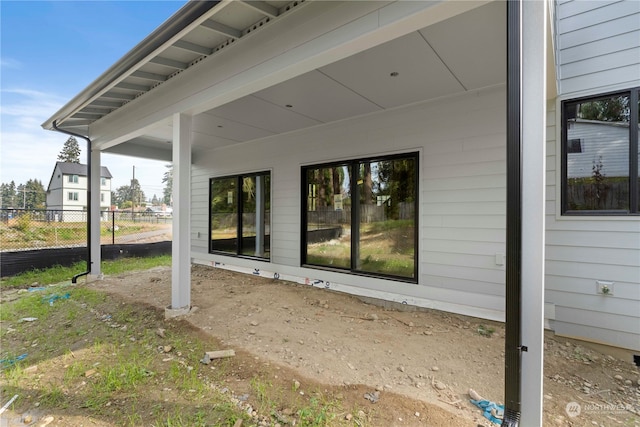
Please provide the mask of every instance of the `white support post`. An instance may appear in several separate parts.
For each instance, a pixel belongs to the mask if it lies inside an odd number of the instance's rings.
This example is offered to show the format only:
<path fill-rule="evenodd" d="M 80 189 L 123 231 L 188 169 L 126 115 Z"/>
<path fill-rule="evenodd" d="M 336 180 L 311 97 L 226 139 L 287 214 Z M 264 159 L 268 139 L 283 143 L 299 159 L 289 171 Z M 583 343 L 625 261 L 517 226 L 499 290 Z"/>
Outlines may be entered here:
<path fill-rule="evenodd" d="M 101 208 L 100 204 L 101 200 L 101 152 L 96 149 L 92 149 L 90 154 L 91 168 L 91 211 L 87 214 L 91 216 L 90 242 L 91 246 L 91 262 L 90 275 L 94 277 L 100 276 L 101 272 L 101 244 L 100 239 L 101 219 L 100 214 Z"/>
<path fill-rule="evenodd" d="M 190 276 L 191 263 L 190 254 L 190 201 L 191 161 L 192 117 L 185 114 L 178 113 L 173 115 L 173 143 L 172 147 L 173 173 L 173 220 L 172 229 L 173 233 L 172 252 L 172 289 L 171 304 L 165 312 L 165 317 L 172 317 L 188 313 L 191 305 L 190 293 L 191 289 Z"/>
<path fill-rule="evenodd" d="M 522 353 L 521 412 L 521 426 L 542 426 L 543 390 L 544 316 L 544 272 L 545 222 L 546 92 L 546 62 L 548 1 L 522 1 L 522 8 L 522 206 L 522 310 L 522 342 L 528 349 Z"/>

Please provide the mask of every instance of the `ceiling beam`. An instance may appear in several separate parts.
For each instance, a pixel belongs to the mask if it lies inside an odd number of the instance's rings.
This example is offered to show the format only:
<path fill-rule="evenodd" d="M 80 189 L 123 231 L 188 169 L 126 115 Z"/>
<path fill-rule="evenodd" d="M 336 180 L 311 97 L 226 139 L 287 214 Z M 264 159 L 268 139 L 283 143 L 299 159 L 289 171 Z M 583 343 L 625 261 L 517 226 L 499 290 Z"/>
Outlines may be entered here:
<path fill-rule="evenodd" d="M 98 115 L 90 113 L 82 113 L 80 112 L 73 115 L 72 118 L 76 118 L 93 120 L 94 121 L 104 116 L 104 114 L 100 115 Z"/>
<path fill-rule="evenodd" d="M 130 75 L 133 77 L 141 78 L 143 79 L 156 81 L 163 82 L 167 80 L 167 76 L 162 75 L 160 74 L 141 71 L 137 70 L 139 71 L 135 71 Z"/>
<path fill-rule="evenodd" d="M 239 30 L 209 19 L 209 20 L 205 21 L 200 25 L 207 29 L 208 29 L 220 34 L 234 39 L 238 39 L 242 36 L 242 32 Z"/>
<path fill-rule="evenodd" d="M 90 107 L 99 108 L 112 109 L 116 109 L 122 106 L 124 104 L 117 102 L 112 102 L 99 99 L 98 99 L 87 105 Z"/>
<path fill-rule="evenodd" d="M 245 5 L 259 12 L 263 13 L 268 16 L 274 18 L 278 16 L 278 9 L 275 7 L 270 5 L 263 1 L 255 1 L 240 1 L 240 3 Z"/>
<path fill-rule="evenodd" d="M 157 56 L 149 60 L 150 63 L 152 63 L 182 70 L 186 69 L 188 66 L 188 64 L 183 62 L 170 59 Z M 162 80 L 162 81 L 166 80 L 166 77 Z"/>
<path fill-rule="evenodd" d="M 177 40 L 173 45 L 174 47 L 193 52 L 198 54 L 205 55 L 209 55 L 213 52 L 210 48 L 193 43 L 182 40 Z"/>
<path fill-rule="evenodd" d="M 149 88 L 151 87 L 147 86 L 135 84 L 124 82 L 119 82 L 115 87 L 123 89 L 132 90 L 142 92 L 146 92 L 151 89 Z"/>
<path fill-rule="evenodd" d="M 79 111 L 82 113 L 95 115 L 102 116 L 106 114 L 108 114 L 109 110 L 108 109 L 90 108 L 83 108 L 83 109 Z"/>
<path fill-rule="evenodd" d="M 132 100 L 136 97 L 133 95 L 114 92 L 106 92 L 100 97 L 113 99 L 128 100 Z"/>

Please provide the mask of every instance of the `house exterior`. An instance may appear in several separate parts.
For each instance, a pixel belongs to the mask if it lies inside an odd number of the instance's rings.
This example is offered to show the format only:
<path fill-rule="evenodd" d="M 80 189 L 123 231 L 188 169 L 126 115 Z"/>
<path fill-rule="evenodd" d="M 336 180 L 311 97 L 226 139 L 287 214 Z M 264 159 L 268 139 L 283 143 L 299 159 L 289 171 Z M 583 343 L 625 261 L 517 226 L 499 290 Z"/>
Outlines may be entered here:
<path fill-rule="evenodd" d="M 67 162 L 56 162 L 47 190 L 46 197 L 47 210 L 61 221 L 85 221 L 87 216 L 67 211 L 72 211 L 87 212 L 87 190 L 88 186 L 87 173 L 87 165 L 83 164 Z M 109 210 L 111 203 L 111 180 L 112 176 L 107 167 L 100 167 L 99 194 L 100 210 Z"/>
<path fill-rule="evenodd" d="M 174 161 L 174 234 L 171 314 L 188 313 L 190 298 L 189 263 L 198 263 L 360 295 L 500 321 L 508 314 L 513 262 L 522 278 L 522 341 L 530 349 L 523 359 L 523 425 L 541 425 L 543 326 L 561 335 L 640 352 L 640 225 L 638 183 L 638 93 L 640 86 L 640 1 L 561 1 L 511 2 L 522 7 L 521 44 L 512 35 L 513 16 L 504 1 L 364 2 L 280 1 L 219 3 L 213 6 L 192 1 L 44 124 L 89 137 L 93 146 L 92 163 L 99 164 L 101 151 Z M 606 162 L 597 181 L 590 167 L 609 151 L 623 152 L 615 178 Z M 510 212 L 512 188 L 521 196 L 522 227 L 509 230 L 515 215 Z M 593 128 L 610 129 L 599 144 L 587 144 Z M 615 203 L 604 206 L 602 189 L 619 188 Z M 576 149 L 592 150 L 590 158 L 577 161 L 568 143 Z M 521 235 L 521 253 L 510 251 L 513 234 Z M 509 155 L 513 139 L 522 138 L 519 157 Z M 578 207 L 574 193 L 596 202 Z M 509 174 L 521 162 L 517 186 Z M 621 104 L 617 116 L 604 106 Z"/>

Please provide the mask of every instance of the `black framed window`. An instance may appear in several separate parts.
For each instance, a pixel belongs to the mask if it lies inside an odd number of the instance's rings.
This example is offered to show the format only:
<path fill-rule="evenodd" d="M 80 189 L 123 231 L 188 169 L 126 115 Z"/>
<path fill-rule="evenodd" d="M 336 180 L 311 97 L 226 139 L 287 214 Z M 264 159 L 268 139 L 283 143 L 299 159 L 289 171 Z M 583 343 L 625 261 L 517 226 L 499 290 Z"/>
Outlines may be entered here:
<path fill-rule="evenodd" d="M 638 165 L 640 157 L 638 142 L 640 130 L 639 109 L 639 87 L 631 90 L 566 101 L 562 103 L 562 144 L 561 148 L 562 178 L 562 215 L 617 215 L 638 214 L 640 210 L 640 177 Z"/>
<path fill-rule="evenodd" d="M 359 274 L 390 277 L 413 282 L 417 282 L 417 243 L 418 153 L 354 160 L 303 167 L 302 172 L 303 205 L 302 236 L 302 261 L 303 265 L 347 271 Z"/>
<path fill-rule="evenodd" d="M 246 256 L 266 259 L 270 259 L 270 172 L 265 172 L 216 178 L 210 180 L 210 253 L 224 253 L 228 255 Z"/>

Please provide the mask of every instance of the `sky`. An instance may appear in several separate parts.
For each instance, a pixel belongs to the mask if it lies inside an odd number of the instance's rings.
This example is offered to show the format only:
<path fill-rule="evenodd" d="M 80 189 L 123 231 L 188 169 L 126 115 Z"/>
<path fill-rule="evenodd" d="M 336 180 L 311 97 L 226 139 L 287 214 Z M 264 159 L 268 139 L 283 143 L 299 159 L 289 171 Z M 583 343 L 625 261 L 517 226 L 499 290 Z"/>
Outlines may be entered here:
<path fill-rule="evenodd" d="M 101 75 L 105 71 L 184 5 L 186 1 L 21 1 L 0 0 L 0 183 L 24 184 L 31 179 L 41 180 L 46 190 L 59 154 L 69 135 L 42 129 L 41 124 Z M 108 154 L 103 154 L 101 158 L 102 166 L 107 166 L 112 175 L 112 190 L 131 183 L 134 165 L 135 175 L 147 197 L 162 196 L 163 185 L 162 178 L 167 169 L 165 162 Z M 85 140 L 77 138 L 82 151 L 80 158 L 81 163 L 87 164 Z"/>

